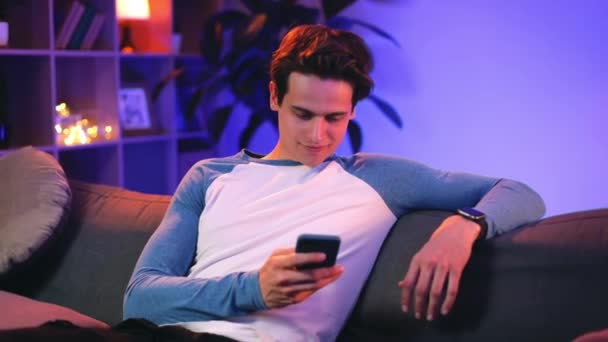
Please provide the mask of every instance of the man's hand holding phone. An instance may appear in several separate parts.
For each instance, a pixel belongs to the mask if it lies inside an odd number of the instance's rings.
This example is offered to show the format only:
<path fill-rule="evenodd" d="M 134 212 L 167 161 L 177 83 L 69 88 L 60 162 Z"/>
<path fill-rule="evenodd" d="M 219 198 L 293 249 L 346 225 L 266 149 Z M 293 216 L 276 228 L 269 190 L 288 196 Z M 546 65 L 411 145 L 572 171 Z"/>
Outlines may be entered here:
<path fill-rule="evenodd" d="M 343 271 L 343 266 L 334 264 L 339 246 L 339 238 L 332 236 L 304 235 L 299 238 L 296 248 L 276 249 L 262 267 L 259 274 L 260 289 L 266 305 L 270 308 L 277 308 L 301 302 L 317 291 L 339 278 Z"/>

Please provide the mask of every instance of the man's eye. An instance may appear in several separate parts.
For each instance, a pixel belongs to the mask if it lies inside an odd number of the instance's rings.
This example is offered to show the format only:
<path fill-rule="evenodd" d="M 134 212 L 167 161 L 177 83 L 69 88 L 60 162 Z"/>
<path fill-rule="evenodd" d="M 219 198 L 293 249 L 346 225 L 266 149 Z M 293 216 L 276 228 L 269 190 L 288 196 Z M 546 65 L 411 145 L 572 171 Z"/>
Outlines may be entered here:
<path fill-rule="evenodd" d="M 326 119 L 328 122 L 334 122 L 339 121 L 342 117 L 342 115 L 337 115 L 339 116 L 327 116 Z"/>
<path fill-rule="evenodd" d="M 312 115 L 305 113 L 296 113 L 296 116 L 300 119 L 304 120 L 308 120 L 312 118 Z"/>

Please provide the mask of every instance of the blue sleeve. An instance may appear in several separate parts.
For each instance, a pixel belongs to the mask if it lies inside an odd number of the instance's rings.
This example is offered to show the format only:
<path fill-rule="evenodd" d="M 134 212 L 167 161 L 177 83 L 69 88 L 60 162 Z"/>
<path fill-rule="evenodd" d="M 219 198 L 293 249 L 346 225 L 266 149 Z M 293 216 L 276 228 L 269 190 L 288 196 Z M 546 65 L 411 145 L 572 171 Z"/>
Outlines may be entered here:
<path fill-rule="evenodd" d="M 196 164 L 186 175 L 180 184 L 159 227 L 153 234 L 142 251 L 125 293 L 124 302 L 124 318 L 145 318 L 157 324 L 209 320 L 241 315 L 267 308 L 260 293 L 258 272 L 245 272 L 233 273 L 220 278 L 206 279 L 189 278 L 187 275 L 195 257 L 198 234 L 199 217 L 205 205 L 205 191 L 210 181 L 201 164 Z"/>
<path fill-rule="evenodd" d="M 488 223 L 488 238 L 501 234 L 522 225 L 539 219 L 544 215 L 545 207 L 543 200 L 538 194 L 526 185 L 518 181 L 488 177 L 460 172 L 449 172 L 431 168 L 418 162 L 402 158 L 370 154 L 357 154 L 351 160 L 345 161 L 346 167 L 350 172 L 372 186 L 380 195 L 391 210 L 397 217 L 414 210 L 428 209 L 452 211 L 464 207 L 474 207 L 486 214 Z"/>

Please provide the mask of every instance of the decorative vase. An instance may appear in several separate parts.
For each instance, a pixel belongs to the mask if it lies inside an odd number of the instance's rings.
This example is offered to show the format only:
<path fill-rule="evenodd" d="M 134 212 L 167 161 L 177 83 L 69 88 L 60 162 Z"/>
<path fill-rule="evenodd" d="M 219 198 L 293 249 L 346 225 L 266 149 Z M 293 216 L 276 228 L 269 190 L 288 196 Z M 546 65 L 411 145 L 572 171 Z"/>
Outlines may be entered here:
<path fill-rule="evenodd" d="M 4 47 L 8 45 L 9 37 L 9 26 L 8 22 L 2 21 L 0 21 L 0 47 Z"/>

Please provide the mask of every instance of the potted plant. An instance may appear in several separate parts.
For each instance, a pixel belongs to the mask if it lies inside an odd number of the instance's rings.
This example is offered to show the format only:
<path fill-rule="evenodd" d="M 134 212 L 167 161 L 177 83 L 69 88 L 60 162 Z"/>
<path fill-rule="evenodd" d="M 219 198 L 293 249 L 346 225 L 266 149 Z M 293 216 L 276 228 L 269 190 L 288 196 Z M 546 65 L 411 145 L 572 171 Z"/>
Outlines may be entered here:
<path fill-rule="evenodd" d="M 390 35 L 371 24 L 359 20 L 336 15 L 343 9 L 356 0 L 322 0 L 322 8 L 313 8 L 300 5 L 295 0 L 240 0 L 244 9 L 227 9 L 214 14 L 204 25 L 201 41 L 201 59 L 200 72 L 192 74 L 185 66 L 180 67 L 158 84 L 152 95 L 153 101 L 169 81 L 176 79 L 178 98 L 185 119 L 192 119 L 199 108 L 205 108 L 205 122 L 212 145 L 218 142 L 231 114 L 238 108 L 246 107 L 251 113 L 248 123 L 240 134 L 239 147 L 246 147 L 256 131 L 263 123 L 268 122 L 277 127 L 276 114 L 269 109 L 268 102 L 269 63 L 272 54 L 289 28 L 297 25 L 323 22 L 329 26 L 344 29 L 350 29 L 354 26 L 361 26 L 398 45 Z M 374 103 L 386 117 L 398 127 L 402 126 L 401 118 L 391 105 L 373 93 L 367 98 Z M 347 128 L 353 152 L 360 151 L 363 139 L 361 127 L 352 119 Z M 227 92 L 233 96 L 231 101 L 218 105 L 215 101 Z"/>

